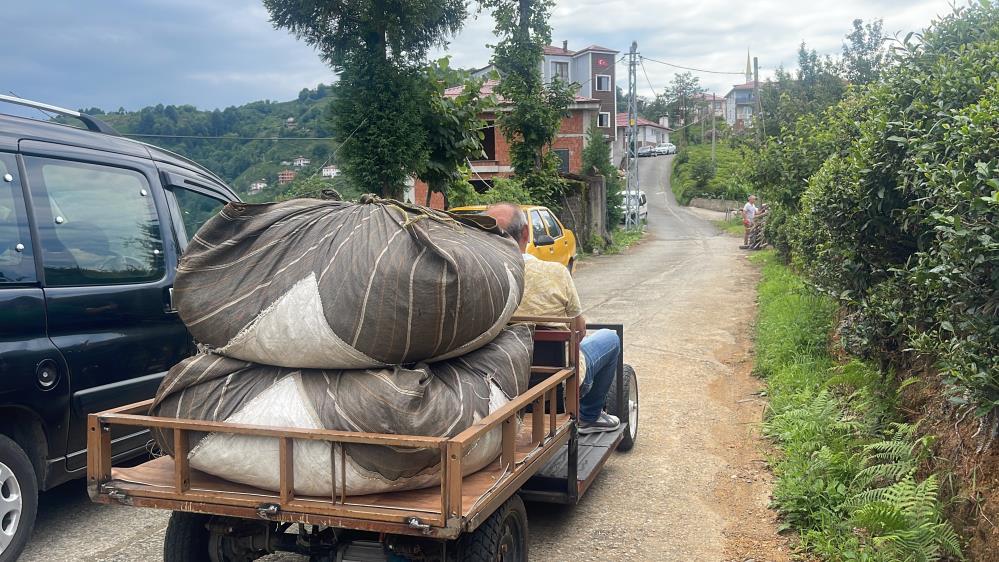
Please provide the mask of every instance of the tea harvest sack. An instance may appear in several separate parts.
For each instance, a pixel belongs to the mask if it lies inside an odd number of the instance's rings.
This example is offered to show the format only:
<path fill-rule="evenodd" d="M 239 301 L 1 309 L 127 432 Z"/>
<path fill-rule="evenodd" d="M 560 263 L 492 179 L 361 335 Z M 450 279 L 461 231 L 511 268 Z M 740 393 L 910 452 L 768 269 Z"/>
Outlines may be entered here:
<path fill-rule="evenodd" d="M 367 196 L 359 203 L 302 199 L 258 205 L 230 203 L 196 233 L 180 261 L 173 294 L 178 313 L 196 340 L 217 354 L 262 364 L 298 368 L 353 369 L 444 360 L 471 352 L 495 338 L 517 308 L 523 292 L 523 261 L 516 243 L 503 235 L 489 216 L 458 217 L 430 209 Z"/>

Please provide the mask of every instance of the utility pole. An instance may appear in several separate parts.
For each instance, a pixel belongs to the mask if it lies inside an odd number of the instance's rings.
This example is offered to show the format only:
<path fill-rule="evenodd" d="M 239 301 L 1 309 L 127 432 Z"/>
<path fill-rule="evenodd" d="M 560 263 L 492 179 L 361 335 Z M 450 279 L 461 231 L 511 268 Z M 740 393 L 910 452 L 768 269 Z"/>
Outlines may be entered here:
<path fill-rule="evenodd" d="M 640 226 L 638 211 L 634 204 L 638 202 L 638 194 L 640 189 L 638 169 L 637 144 L 638 139 L 637 112 L 637 71 L 639 62 L 637 51 L 637 42 L 633 40 L 629 54 L 628 93 L 628 125 L 626 129 L 627 159 L 626 219 L 626 228 L 632 229 Z"/>
<path fill-rule="evenodd" d="M 758 61 L 757 57 L 753 57 L 754 96 L 757 106 L 756 117 L 759 122 L 759 126 L 754 125 L 759 131 L 758 135 L 761 142 L 763 140 L 765 132 L 763 131 L 762 112 L 762 104 L 759 93 L 759 84 Z"/>
<path fill-rule="evenodd" d="M 712 101 L 710 110 L 711 112 L 711 157 L 712 167 L 715 168 L 715 140 L 716 136 L 715 121 L 715 101 L 716 95 L 712 92 Z"/>

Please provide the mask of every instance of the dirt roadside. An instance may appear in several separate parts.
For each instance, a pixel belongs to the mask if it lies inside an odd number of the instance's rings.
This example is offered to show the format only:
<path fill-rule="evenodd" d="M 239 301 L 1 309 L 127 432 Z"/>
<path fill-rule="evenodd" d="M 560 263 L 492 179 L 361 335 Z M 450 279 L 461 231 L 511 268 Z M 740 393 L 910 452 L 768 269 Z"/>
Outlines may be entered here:
<path fill-rule="evenodd" d="M 625 357 L 637 370 L 641 395 L 639 443 L 631 453 L 615 455 L 581 503 L 572 509 L 530 505 L 531 560 L 585 560 L 788 561 L 789 547 L 777 533 L 776 517 L 767 507 L 772 483 L 764 461 L 766 443 L 757 436 L 766 400 L 757 395 L 763 384 L 752 376 L 752 323 L 755 317 L 758 271 L 738 248 L 739 241 L 719 233 L 701 212 L 678 207 L 666 191 L 650 194 L 650 230 L 642 244 L 621 255 L 600 257 L 579 268 L 576 279 L 587 320 L 625 323 Z M 643 178 L 643 185 L 664 185 L 666 170 L 658 177 Z"/>

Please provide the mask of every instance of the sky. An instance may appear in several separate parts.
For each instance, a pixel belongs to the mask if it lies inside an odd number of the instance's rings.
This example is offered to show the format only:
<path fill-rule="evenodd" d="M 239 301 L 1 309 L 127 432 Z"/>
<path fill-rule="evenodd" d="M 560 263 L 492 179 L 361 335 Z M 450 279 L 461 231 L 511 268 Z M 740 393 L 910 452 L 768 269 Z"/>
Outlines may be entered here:
<path fill-rule="evenodd" d="M 266 99 L 281 101 L 293 99 L 302 88 L 335 81 L 335 77 L 311 48 L 283 30 L 274 29 L 260 0 L 44 0 L 32 2 L 12 0 L 5 2 L 0 47 L 0 91 L 70 108 L 99 107 L 107 111 L 122 107 L 131 110 L 154 104 L 191 104 L 206 110 Z M 794 68 L 798 46 L 803 41 L 822 54 L 839 54 L 853 19 L 883 19 L 885 32 L 892 35 L 921 30 L 937 16 L 950 12 L 949 0 L 842 0 L 819 3 L 791 0 L 720 1 L 634 0 L 562 0 L 557 2 L 551 21 L 554 45 L 567 40 L 570 50 L 596 43 L 625 53 L 634 39 L 643 57 L 706 70 L 741 73 L 745 71 L 747 51 L 759 59 L 761 78 L 769 77 L 779 65 Z M 489 62 L 492 22 L 490 14 L 474 12 L 461 33 L 433 56 L 452 55 L 452 65 L 475 68 Z M 639 73 L 638 94 L 647 96 L 664 88 L 678 70 L 645 60 L 646 77 Z M 733 84 L 746 81 L 739 75 L 695 73 L 707 89 L 723 96 Z M 627 67 L 618 66 L 618 84 L 625 88 Z"/>

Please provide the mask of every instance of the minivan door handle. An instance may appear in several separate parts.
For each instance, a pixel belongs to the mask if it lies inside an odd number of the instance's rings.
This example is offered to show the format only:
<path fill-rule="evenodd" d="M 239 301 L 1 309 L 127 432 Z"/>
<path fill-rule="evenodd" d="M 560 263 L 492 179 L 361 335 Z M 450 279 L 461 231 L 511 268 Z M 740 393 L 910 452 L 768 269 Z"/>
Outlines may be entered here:
<path fill-rule="evenodd" d="M 171 314 L 175 314 L 178 312 L 174 305 L 173 287 L 166 287 L 164 294 L 164 309 L 166 313 Z"/>

